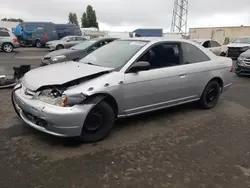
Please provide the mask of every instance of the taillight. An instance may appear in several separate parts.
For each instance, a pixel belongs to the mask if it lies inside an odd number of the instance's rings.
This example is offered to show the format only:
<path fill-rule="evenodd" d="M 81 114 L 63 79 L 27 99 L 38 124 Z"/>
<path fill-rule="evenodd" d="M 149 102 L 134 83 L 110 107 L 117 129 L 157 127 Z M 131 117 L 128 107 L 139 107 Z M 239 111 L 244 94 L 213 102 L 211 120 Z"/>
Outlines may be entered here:
<path fill-rule="evenodd" d="M 233 65 L 230 70 L 230 72 L 233 72 Z"/>
<path fill-rule="evenodd" d="M 233 72 L 233 68 L 234 70 L 233 65 L 233 60 L 232 63 L 231 67 L 230 72 Z"/>
<path fill-rule="evenodd" d="M 18 43 L 18 39 L 17 38 L 13 38 L 13 42 L 16 43 Z"/>
<path fill-rule="evenodd" d="M 44 40 L 47 41 L 48 39 L 48 38 L 47 34 L 44 34 Z"/>

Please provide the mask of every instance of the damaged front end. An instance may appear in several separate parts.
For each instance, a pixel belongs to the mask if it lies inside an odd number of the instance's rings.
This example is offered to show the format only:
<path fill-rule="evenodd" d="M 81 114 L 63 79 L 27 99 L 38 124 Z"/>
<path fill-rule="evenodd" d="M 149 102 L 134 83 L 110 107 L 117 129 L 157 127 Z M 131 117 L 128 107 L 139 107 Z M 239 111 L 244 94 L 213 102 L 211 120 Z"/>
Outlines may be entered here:
<path fill-rule="evenodd" d="M 87 97 L 87 95 L 81 92 L 72 94 L 65 94 L 65 91 L 67 91 L 67 89 L 78 85 L 94 78 L 96 78 L 104 74 L 110 73 L 107 71 L 103 72 L 78 79 L 68 82 L 62 85 L 48 86 L 44 86 L 38 89 L 35 93 L 35 97 L 36 99 L 49 104 L 57 106 L 65 107 L 69 107 L 78 104 L 82 104 Z"/>
<path fill-rule="evenodd" d="M 86 96 L 82 93 L 67 95 L 62 93 L 65 91 L 61 89 L 54 86 L 55 87 L 48 88 L 38 92 L 37 91 L 36 98 L 37 99 L 41 101 L 52 105 L 64 107 L 69 107 L 74 105 L 83 103 L 83 102 L 86 98 Z"/>

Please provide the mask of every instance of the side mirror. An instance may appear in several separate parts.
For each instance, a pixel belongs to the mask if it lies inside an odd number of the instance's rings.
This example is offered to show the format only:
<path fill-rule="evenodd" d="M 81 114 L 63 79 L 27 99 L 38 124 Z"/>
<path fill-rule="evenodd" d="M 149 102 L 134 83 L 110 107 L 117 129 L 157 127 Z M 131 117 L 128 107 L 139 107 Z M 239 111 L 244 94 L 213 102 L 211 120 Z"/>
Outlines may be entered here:
<path fill-rule="evenodd" d="M 70 39 L 67 39 L 66 42 L 70 42 Z"/>
<path fill-rule="evenodd" d="M 129 72 L 134 72 L 135 73 L 136 72 L 149 70 L 150 68 L 150 63 L 145 61 L 140 61 L 135 63 L 130 67 Z"/>

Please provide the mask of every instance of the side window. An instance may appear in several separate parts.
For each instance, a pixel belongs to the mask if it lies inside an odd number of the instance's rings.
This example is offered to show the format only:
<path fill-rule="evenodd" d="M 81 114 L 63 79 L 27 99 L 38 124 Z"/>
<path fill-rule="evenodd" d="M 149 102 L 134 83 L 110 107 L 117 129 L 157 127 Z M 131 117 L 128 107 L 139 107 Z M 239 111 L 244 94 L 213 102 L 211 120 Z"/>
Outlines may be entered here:
<path fill-rule="evenodd" d="M 217 47 L 221 46 L 217 41 L 213 41 L 212 39 L 211 43 L 211 47 Z"/>
<path fill-rule="evenodd" d="M 72 41 L 76 41 L 76 37 L 69 37 L 69 40 Z"/>
<path fill-rule="evenodd" d="M 0 31 L 0 37 L 9 37 L 10 35 L 8 32 L 4 31 Z"/>
<path fill-rule="evenodd" d="M 210 41 L 205 41 L 202 46 L 206 48 L 211 48 L 211 44 Z"/>
<path fill-rule="evenodd" d="M 187 43 L 182 43 L 183 57 L 184 57 L 183 61 L 184 61 L 183 63 L 185 64 L 196 63 L 200 62 L 209 61 L 210 59 L 204 52 L 197 47 L 191 44 Z"/>
<path fill-rule="evenodd" d="M 155 69 L 169 67 L 179 65 L 181 64 L 180 57 L 180 45 L 175 43 L 161 43 L 163 44 L 158 44 L 154 46 L 148 50 L 140 57 L 138 61 L 145 61 L 149 62 L 151 67 L 150 69 Z"/>

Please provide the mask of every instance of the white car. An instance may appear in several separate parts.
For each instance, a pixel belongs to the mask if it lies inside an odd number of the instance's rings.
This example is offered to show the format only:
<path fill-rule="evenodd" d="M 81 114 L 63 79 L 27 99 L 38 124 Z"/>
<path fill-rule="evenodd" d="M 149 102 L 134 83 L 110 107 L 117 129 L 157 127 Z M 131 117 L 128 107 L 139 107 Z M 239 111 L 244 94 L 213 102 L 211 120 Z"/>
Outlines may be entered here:
<path fill-rule="evenodd" d="M 207 48 L 216 55 L 219 56 L 226 56 L 227 51 L 227 47 L 214 40 L 210 39 L 193 39 L 191 40 L 201 45 L 206 48 Z"/>

